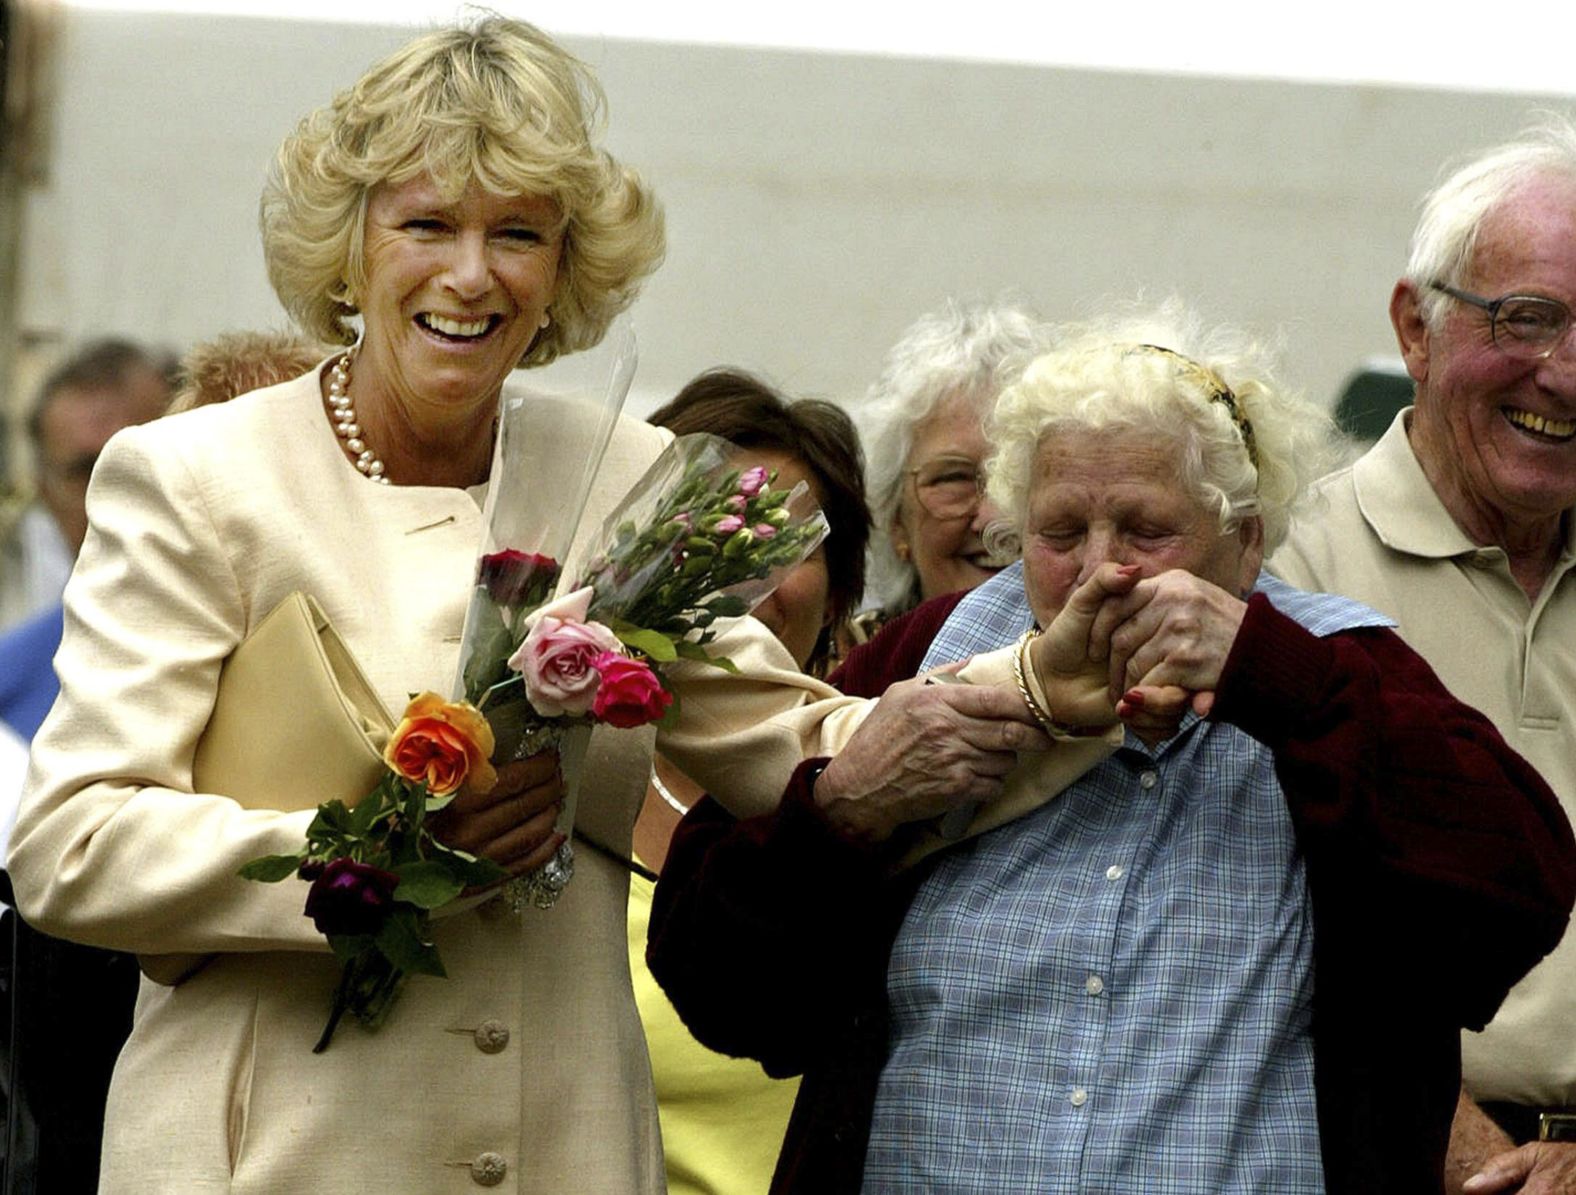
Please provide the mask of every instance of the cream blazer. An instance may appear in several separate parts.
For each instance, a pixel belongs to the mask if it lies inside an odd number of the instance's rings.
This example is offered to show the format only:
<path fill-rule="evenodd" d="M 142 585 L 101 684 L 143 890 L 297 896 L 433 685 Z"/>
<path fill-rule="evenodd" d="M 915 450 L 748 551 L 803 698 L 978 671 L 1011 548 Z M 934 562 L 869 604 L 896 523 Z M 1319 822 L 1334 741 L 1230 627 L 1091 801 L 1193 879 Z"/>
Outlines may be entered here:
<path fill-rule="evenodd" d="M 109 1095 L 101 1191 L 114 1192 L 352 1193 L 505 1191 L 629 1195 L 662 1190 L 662 1161 L 644 1040 L 632 997 L 624 937 L 628 873 L 591 850 L 579 851 L 575 879 L 555 909 L 510 915 L 495 901 L 442 918 L 435 933 L 451 978 L 414 977 L 378 1034 L 345 1023 L 325 1055 L 312 1055 L 338 969 L 302 909 L 305 885 L 247 883 L 235 873 L 251 857 L 296 850 L 311 814 L 248 811 L 223 795 L 191 792 L 192 751 L 211 711 L 220 663 L 278 601 L 297 588 L 316 596 L 392 712 L 422 688 L 449 693 L 482 524 L 476 492 L 369 484 L 343 456 L 322 411 L 318 369 L 302 379 L 120 433 L 103 452 L 89 494 L 91 529 L 66 596 L 66 632 L 57 662 L 62 695 L 38 736 L 9 864 L 23 912 L 47 933 L 133 952 L 220 952 L 216 962 L 177 989 L 145 983 Z M 663 750 L 741 813 L 770 807 L 802 754 L 836 747 L 859 712 L 801 673 L 756 621 L 742 618 L 721 645 L 747 675 L 692 665 L 678 675 L 684 719 Z M 626 852 L 650 766 L 654 732 L 601 729 L 591 736 L 578 819 L 596 838 Z M 666 443 L 667 433 L 627 420 L 615 432 L 581 531 L 588 535 Z"/>

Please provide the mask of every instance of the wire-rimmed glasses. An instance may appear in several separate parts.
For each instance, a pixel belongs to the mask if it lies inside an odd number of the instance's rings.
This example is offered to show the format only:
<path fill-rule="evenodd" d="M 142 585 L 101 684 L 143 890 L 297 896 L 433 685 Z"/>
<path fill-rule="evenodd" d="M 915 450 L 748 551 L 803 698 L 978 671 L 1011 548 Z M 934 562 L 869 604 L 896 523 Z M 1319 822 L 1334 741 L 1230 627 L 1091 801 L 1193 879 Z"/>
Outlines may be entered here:
<path fill-rule="evenodd" d="M 984 483 L 980 465 L 968 457 L 943 455 L 905 471 L 913 478 L 917 498 L 923 509 L 937 519 L 953 519 L 974 515 L 984 495 Z"/>
<path fill-rule="evenodd" d="M 1564 303 L 1544 296 L 1513 294 L 1491 300 L 1436 281 L 1431 287 L 1457 300 L 1485 311 L 1489 316 L 1493 344 L 1508 356 L 1526 360 L 1542 359 L 1552 355 L 1564 341 L 1572 322 L 1572 313 Z"/>

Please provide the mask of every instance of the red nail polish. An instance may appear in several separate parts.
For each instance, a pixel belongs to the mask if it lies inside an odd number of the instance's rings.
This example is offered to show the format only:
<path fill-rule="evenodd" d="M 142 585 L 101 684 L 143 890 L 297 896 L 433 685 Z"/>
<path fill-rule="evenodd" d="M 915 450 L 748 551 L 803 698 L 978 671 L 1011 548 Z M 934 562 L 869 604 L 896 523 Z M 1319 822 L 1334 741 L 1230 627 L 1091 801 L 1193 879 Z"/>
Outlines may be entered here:
<path fill-rule="evenodd" d="M 1138 707 L 1142 707 L 1145 703 L 1143 694 L 1140 690 L 1135 688 L 1130 690 L 1124 694 L 1122 700 L 1126 703 Z"/>

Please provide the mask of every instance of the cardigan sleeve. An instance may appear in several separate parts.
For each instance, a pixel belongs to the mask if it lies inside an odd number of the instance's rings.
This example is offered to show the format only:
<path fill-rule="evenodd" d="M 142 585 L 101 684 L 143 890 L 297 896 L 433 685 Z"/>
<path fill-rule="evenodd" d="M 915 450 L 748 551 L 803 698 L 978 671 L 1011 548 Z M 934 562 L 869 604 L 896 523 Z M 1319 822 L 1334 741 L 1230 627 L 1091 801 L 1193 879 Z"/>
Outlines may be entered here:
<path fill-rule="evenodd" d="M 252 857 L 296 850 L 312 814 L 247 810 L 224 795 L 192 793 L 193 749 L 211 713 L 221 664 L 243 636 L 246 617 L 241 586 L 187 463 L 148 426 L 126 429 L 109 442 L 98 461 L 89 494 L 90 530 L 65 597 L 65 627 L 56 664 L 62 693 L 33 743 L 30 772 L 8 862 L 22 915 L 46 933 L 104 947 L 146 953 L 282 949 L 327 950 L 327 942 L 301 913 L 300 885 L 245 882 L 236 873 Z"/>
<path fill-rule="evenodd" d="M 1561 939 L 1576 893 L 1576 842 L 1557 800 L 1535 770 L 1507 746 L 1487 718 L 1454 699 L 1425 662 L 1391 631 L 1369 627 L 1317 638 L 1255 595 L 1223 673 L 1214 714 L 1269 746 L 1305 853 L 1319 932 L 1341 943 L 1323 957 L 1344 960 L 1330 980 L 1413 1003 L 1419 1015 L 1431 1009 L 1460 1026 L 1478 1029 L 1491 1018 L 1508 989 Z"/>

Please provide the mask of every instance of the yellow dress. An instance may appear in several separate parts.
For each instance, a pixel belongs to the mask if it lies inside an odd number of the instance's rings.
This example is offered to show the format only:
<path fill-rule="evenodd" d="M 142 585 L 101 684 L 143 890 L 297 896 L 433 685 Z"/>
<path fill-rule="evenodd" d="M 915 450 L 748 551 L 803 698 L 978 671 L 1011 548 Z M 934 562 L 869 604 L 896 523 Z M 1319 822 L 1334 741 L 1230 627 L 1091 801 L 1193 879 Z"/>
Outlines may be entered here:
<path fill-rule="evenodd" d="M 627 939 L 636 1000 L 651 1056 L 670 1195 L 763 1195 L 768 1190 L 798 1086 L 798 1079 L 772 1080 L 755 1061 L 731 1058 L 709 1050 L 692 1037 L 645 965 L 645 951 L 654 884 L 640 875 L 631 876 Z"/>

